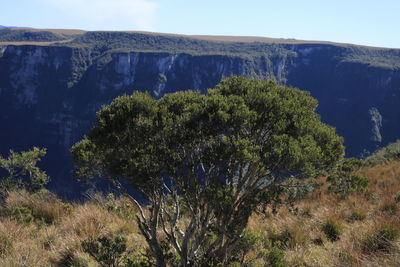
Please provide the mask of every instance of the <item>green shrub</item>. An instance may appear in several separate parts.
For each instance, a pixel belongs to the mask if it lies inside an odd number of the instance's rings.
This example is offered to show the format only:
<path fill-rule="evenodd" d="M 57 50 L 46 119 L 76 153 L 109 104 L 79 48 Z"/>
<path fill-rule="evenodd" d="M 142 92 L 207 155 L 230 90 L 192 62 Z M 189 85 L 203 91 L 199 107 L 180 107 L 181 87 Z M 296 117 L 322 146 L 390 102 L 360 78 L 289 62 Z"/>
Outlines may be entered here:
<path fill-rule="evenodd" d="M 295 243 L 294 233 L 288 228 L 286 228 L 279 232 L 270 231 L 268 235 L 269 239 L 270 240 L 272 245 L 278 248 L 283 249 L 287 248 L 294 247 Z"/>
<path fill-rule="evenodd" d="M 19 221 L 29 222 L 34 221 L 37 223 L 51 224 L 59 222 L 62 217 L 70 213 L 73 205 L 64 203 L 54 194 L 46 190 L 41 190 L 36 193 L 32 194 L 23 190 L 16 192 L 10 192 L 5 201 L 6 212 Z"/>
<path fill-rule="evenodd" d="M 115 267 L 120 266 L 123 259 L 122 257 L 126 249 L 126 239 L 119 236 L 113 237 L 101 236 L 97 240 L 91 239 L 84 240 L 81 245 L 84 251 L 93 257 L 97 262 L 103 266 L 110 266 Z"/>
<path fill-rule="evenodd" d="M 34 219 L 33 215 L 32 214 L 32 210 L 26 207 L 22 206 L 17 206 L 16 208 L 15 206 L 11 212 L 11 214 L 12 218 L 21 223 L 25 223 L 26 224 L 31 223 Z"/>
<path fill-rule="evenodd" d="M 348 222 L 362 221 L 363 220 L 367 217 L 366 216 L 364 213 L 355 211 L 351 213 L 347 219 Z"/>
<path fill-rule="evenodd" d="M 71 249 L 67 249 L 67 250 L 61 253 L 61 257 L 57 264 L 57 266 L 62 267 L 88 267 L 89 265 L 89 263 L 87 259 L 81 257 L 77 257 Z"/>
<path fill-rule="evenodd" d="M 315 245 L 322 246 L 324 244 L 324 240 L 320 237 L 318 237 L 312 240 L 312 241 Z"/>
<path fill-rule="evenodd" d="M 237 262 L 240 266 L 244 265 L 246 256 L 251 250 L 256 249 L 256 248 L 259 243 L 261 239 L 260 235 L 257 233 L 247 228 L 243 231 L 243 232 L 242 236 L 238 244 L 235 249 L 231 255 L 230 263 L 233 264 L 233 262 Z"/>
<path fill-rule="evenodd" d="M 268 240 L 271 244 L 271 245 L 279 248 L 284 250 L 286 249 L 290 249 L 294 248 L 298 245 L 304 244 L 308 238 L 299 228 L 295 227 L 284 227 L 282 230 L 278 231 L 270 230 L 268 233 Z"/>
<path fill-rule="evenodd" d="M 392 161 L 396 160 L 400 160 L 400 140 L 399 140 L 394 143 L 390 144 L 387 146 L 383 148 L 381 148 L 374 152 L 371 156 L 367 157 L 364 161 L 364 164 L 369 166 L 373 166 L 381 164 L 386 164 Z"/>
<path fill-rule="evenodd" d="M 19 153 L 10 150 L 9 155 L 7 158 L 0 156 L 0 168 L 6 173 L 5 177 L 0 177 L 0 178 L 5 179 L 6 183 L 0 183 L 0 191 L 5 192 L 11 188 L 8 188 L 10 185 L 15 186 L 22 184 L 25 189 L 29 191 L 34 192 L 39 190 L 43 188 L 50 180 L 50 179 L 46 173 L 38 168 L 37 164 L 42 158 L 46 153 L 46 149 L 40 149 L 35 146 L 32 150 L 26 151 Z M 15 183 L 9 182 L 14 180 Z"/>
<path fill-rule="evenodd" d="M 17 190 L 23 189 L 24 186 L 22 181 L 19 179 L 17 179 L 5 177 L 0 180 L 0 197 L 4 199 L 5 199 L 8 194 L 8 192 L 15 191 L 19 191 Z"/>
<path fill-rule="evenodd" d="M 380 208 L 381 211 L 387 213 L 391 215 L 395 215 L 397 213 L 398 209 L 397 204 L 394 202 L 387 202 L 383 204 Z"/>
<path fill-rule="evenodd" d="M 394 200 L 398 203 L 400 203 L 400 192 L 396 193 L 394 196 Z"/>
<path fill-rule="evenodd" d="M 149 267 L 154 266 L 154 262 L 151 260 L 151 256 L 149 254 L 149 250 L 147 254 L 143 254 L 133 255 L 125 259 L 125 267 Z"/>
<path fill-rule="evenodd" d="M 132 203 L 128 198 L 124 197 L 117 199 L 114 194 L 111 193 L 107 195 L 107 201 L 105 204 L 106 209 L 111 212 L 113 212 L 125 219 L 131 220 L 135 219 L 135 216 L 137 211 L 135 207 Z"/>
<path fill-rule="evenodd" d="M 272 246 L 266 253 L 265 258 L 264 258 L 266 262 L 266 266 L 275 267 L 284 267 L 288 266 L 288 265 L 284 258 L 284 252 L 280 249 L 276 247 Z"/>
<path fill-rule="evenodd" d="M 328 219 L 328 220 L 324 222 L 321 228 L 321 229 L 329 240 L 332 242 L 339 240 L 342 232 L 342 228 L 341 224 L 337 221 L 333 219 Z"/>
<path fill-rule="evenodd" d="M 300 213 L 300 214 L 302 217 L 311 218 L 312 216 L 311 208 L 310 207 L 306 207 L 302 209 Z"/>
<path fill-rule="evenodd" d="M 352 192 L 365 192 L 367 187 L 370 181 L 366 178 L 358 175 L 351 174 L 347 174 L 343 173 L 344 174 L 333 175 L 328 177 L 327 181 L 330 182 L 330 187 L 329 185 L 328 190 L 332 192 L 341 196 L 344 196 Z"/>
<path fill-rule="evenodd" d="M 343 160 L 334 173 L 328 176 L 327 180 L 330 184 L 328 188 L 329 191 L 339 195 L 344 196 L 352 192 L 365 192 L 369 182 L 367 178 L 354 174 L 354 172 L 361 168 L 362 164 L 360 160 L 353 158 L 348 158 Z"/>
<path fill-rule="evenodd" d="M 2 233 L 0 235 L 0 257 L 7 255 L 12 250 L 13 246 L 11 241 L 7 236 Z"/>
<path fill-rule="evenodd" d="M 396 240 L 399 234 L 399 230 L 395 226 L 391 225 L 383 225 L 378 228 L 372 233 L 364 239 L 361 246 L 364 253 L 383 252 L 388 252 L 393 246 L 392 242 Z"/>

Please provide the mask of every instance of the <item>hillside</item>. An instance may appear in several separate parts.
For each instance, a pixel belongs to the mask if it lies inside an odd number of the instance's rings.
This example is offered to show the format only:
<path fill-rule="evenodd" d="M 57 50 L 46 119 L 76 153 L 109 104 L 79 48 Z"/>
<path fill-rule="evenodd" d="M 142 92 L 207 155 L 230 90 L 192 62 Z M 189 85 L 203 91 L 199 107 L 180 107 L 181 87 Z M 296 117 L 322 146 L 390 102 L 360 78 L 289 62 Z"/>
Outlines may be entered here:
<path fill-rule="evenodd" d="M 203 54 L 221 54 L 226 55 L 257 56 L 276 54 L 280 54 L 284 55 L 292 50 L 289 45 L 302 45 L 307 44 L 333 46 L 347 48 L 341 57 L 341 61 L 348 61 L 393 68 L 399 68 L 400 50 L 384 48 L 361 46 L 356 45 L 321 41 L 310 41 L 291 39 L 284 39 L 248 36 L 218 36 L 196 35 L 185 35 L 144 32 L 108 32 L 104 31 L 88 32 L 77 30 L 47 29 L 13 28 L 7 28 L 0 31 L 0 45 L 11 44 L 35 44 L 40 45 L 43 43 L 60 46 L 77 47 L 89 47 L 100 53 L 110 50 L 125 51 L 142 51 L 176 53 Z"/>
<path fill-rule="evenodd" d="M 48 148 L 49 154 L 44 163 L 45 168 L 54 178 L 52 188 L 65 195 L 74 196 L 78 190 L 77 184 L 72 184 L 68 166 L 70 162 L 69 148 L 86 133 L 93 121 L 97 110 L 103 105 L 109 103 L 117 96 L 137 91 L 147 91 L 155 97 L 160 97 L 167 93 L 191 89 L 203 92 L 213 87 L 224 77 L 235 75 L 277 80 L 279 83 L 309 91 L 319 102 L 318 112 L 324 122 L 336 127 L 338 134 L 345 138 L 346 152 L 348 156 L 364 157 L 376 149 L 398 139 L 400 130 L 400 115 L 398 111 L 400 80 L 400 50 L 323 42 L 264 38 L 258 37 L 194 36 L 137 32 L 89 32 L 74 30 L 0 29 L 0 75 L 0 123 L 7 126 L 0 133 L 0 151 L 3 155 L 11 148 L 18 150 L 26 150 L 36 146 Z"/>
<path fill-rule="evenodd" d="M 369 182 L 366 188 L 358 192 L 351 192 L 345 195 L 336 195 L 329 187 L 330 183 L 323 177 L 317 181 L 320 185 L 306 195 L 302 195 L 290 206 L 283 206 L 277 210 L 276 214 L 268 210 L 266 215 L 252 214 L 242 243 L 246 247 L 245 254 L 237 255 L 238 261 L 242 261 L 242 265 L 230 265 L 235 266 L 316 266 L 400 266 L 400 223 L 399 219 L 400 207 L 400 161 L 391 159 L 388 163 L 364 166 L 356 173 L 367 178 Z M 119 260 L 119 266 L 150 266 L 148 261 L 145 241 L 140 234 L 134 219 L 137 212 L 128 199 L 115 197 L 111 194 L 105 196 L 95 192 L 90 193 L 83 202 L 75 203 L 63 202 L 51 193 L 44 191 L 31 195 L 25 191 L 9 192 L 0 209 L 0 266 L 99 266 L 100 258 L 85 243 L 91 240 L 95 245 L 98 237 L 107 237 L 110 245 L 105 247 Z M 126 244 L 126 249 L 124 246 L 111 248 L 116 244 Z"/>

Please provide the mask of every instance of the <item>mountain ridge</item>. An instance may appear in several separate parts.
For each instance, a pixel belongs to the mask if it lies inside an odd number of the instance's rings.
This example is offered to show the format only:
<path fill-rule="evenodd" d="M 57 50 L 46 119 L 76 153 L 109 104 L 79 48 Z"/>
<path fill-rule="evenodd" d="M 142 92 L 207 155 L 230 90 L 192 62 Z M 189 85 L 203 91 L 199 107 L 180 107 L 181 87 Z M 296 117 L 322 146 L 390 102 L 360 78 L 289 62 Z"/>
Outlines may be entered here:
<path fill-rule="evenodd" d="M 52 186 L 69 194 L 77 190 L 71 183 L 69 168 L 70 161 L 69 148 L 87 132 L 94 120 L 95 114 L 102 105 L 110 103 L 117 96 L 135 91 L 146 91 L 157 98 L 167 93 L 190 89 L 198 90 L 204 93 L 209 88 L 213 88 L 222 78 L 237 75 L 265 79 L 274 79 L 285 85 L 309 91 L 319 102 L 318 112 L 324 122 L 336 127 L 338 133 L 344 137 L 348 155 L 361 157 L 399 138 L 400 126 L 400 114 L 398 110 L 400 99 L 400 50 L 390 49 L 371 49 L 354 46 L 347 47 L 324 44 L 285 44 L 250 42 L 244 43 L 208 41 L 179 37 L 120 32 L 58 32 L 64 40 L 51 42 L 47 40 L 55 36 L 39 31 L 33 38 L 44 38 L 48 41 L 12 44 L 0 44 L 0 123 L 7 126 L 0 133 L 0 153 L 7 153 L 8 149 L 27 150 L 33 146 L 48 147 L 48 156 L 44 162 L 54 180 Z M 15 38 L 23 37 L 24 30 L 19 30 Z M 72 38 L 68 33 L 77 35 Z"/>
<path fill-rule="evenodd" d="M 43 29 L 23 27 L 9 27 L 0 25 L 0 29 L 7 29 L 17 31 L 44 32 L 50 32 L 56 34 L 70 35 L 75 36 L 84 34 L 90 32 L 124 33 L 143 34 L 147 35 L 160 36 L 179 37 L 198 40 L 217 42 L 240 43 L 246 43 L 259 42 L 264 43 L 287 44 L 320 44 L 349 47 L 350 46 L 360 47 L 372 49 L 392 49 L 399 50 L 400 48 L 395 48 L 365 45 L 349 43 L 344 43 L 331 41 L 311 40 L 303 40 L 291 38 L 277 38 L 258 36 L 242 36 L 220 35 L 208 35 L 168 33 L 144 31 L 89 31 L 77 29 Z"/>

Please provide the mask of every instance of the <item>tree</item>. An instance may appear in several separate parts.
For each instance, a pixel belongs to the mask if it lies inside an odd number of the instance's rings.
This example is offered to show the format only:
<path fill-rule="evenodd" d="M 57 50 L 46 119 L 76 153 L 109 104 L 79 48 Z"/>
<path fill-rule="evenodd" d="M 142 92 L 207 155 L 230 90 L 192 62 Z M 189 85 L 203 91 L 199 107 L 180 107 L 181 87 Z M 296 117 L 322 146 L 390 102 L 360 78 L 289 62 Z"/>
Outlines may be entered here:
<path fill-rule="evenodd" d="M 38 168 L 37 164 L 46 153 L 46 149 L 40 149 L 35 146 L 32 150 L 26 151 L 19 153 L 10 150 L 9 155 L 7 158 L 0 156 L 0 168 L 6 174 L 1 178 L 0 189 L 4 195 L 5 191 L 22 187 L 31 192 L 36 191 L 44 187 L 50 180 L 50 179 L 46 173 Z"/>
<path fill-rule="evenodd" d="M 143 209 L 138 201 L 132 198 L 140 211 L 137 218 L 139 226 L 159 266 L 166 266 L 164 251 L 159 230 L 166 236 L 166 240 L 174 249 L 182 266 L 227 264 L 231 253 L 237 246 L 251 214 L 261 205 L 267 205 L 280 195 L 280 188 L 287 179 L 311 176 L 333 167 L 343 154 L 342 139 L 336 135 L 334 129 L 322 123 L 315 111 L 317 103 L 307 92 L 279 85 L 273 81 L 257 80 L 234 76 L 223 80 L 205 95 L 195 91 L 186 91 L 169 94 L 158 100 L 144 93 L 118 97 L 109 105 L 102 108 L 97 114 L 96 124 L 84 139 L 72 147 L 76 165 L 76 174 L 81 177 L 102 176 L 112 181 L 121 191 L 125 190 L 124 185 L 128 184 L 141 191 L 149 203 L 147 209 Z"/>

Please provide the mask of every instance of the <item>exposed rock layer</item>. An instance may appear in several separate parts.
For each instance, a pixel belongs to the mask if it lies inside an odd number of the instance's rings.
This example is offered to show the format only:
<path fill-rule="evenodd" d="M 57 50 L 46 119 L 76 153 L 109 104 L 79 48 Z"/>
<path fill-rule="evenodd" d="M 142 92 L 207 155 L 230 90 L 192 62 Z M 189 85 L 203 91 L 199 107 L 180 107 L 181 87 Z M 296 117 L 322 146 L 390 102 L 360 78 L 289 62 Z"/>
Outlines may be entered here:
<path fill-rule="evenodd" d="M 110 50 L 96 53 L 89 47 L 58 46 L 10 45 L 2 47 L 0 51 L 0 142 L 1 153 L 5 153 L 8 149 L 25 150 L 33 146 L 47 147 L 49 154 L 45 163 L 58 190 L 70 194 L 72 189 L 68 173 L 70 160 L 68 152 L 71 145 L 82 137 L 94 121 L 95 113 L 102 105 L 110 103 L 116 96 L 131 93 L 135 90 L 148 91 L 157 98 L 166 93 L 188 89 L 195 89 L 204 92 L 218 83 L 223 76 L 227 77 L 233 74 L 246 76 L 277 79 L 281 83 L 310 91 L 319 101 L 318 111 L 323 121 L 336 127 L 338 133 L 344 137 L 348 156 L 358 156 L 395 140 L 400 137 L 400 71 L 396 66 L 373 64 L 343 59 L 342 55 L 350 48 L 329 45 L 307 44 L 298 45 L 280 45 L 286 53 L 243 55 L 225 55 L 217 53 L 196 54 L 175 52 L 123 51 Z"/>

